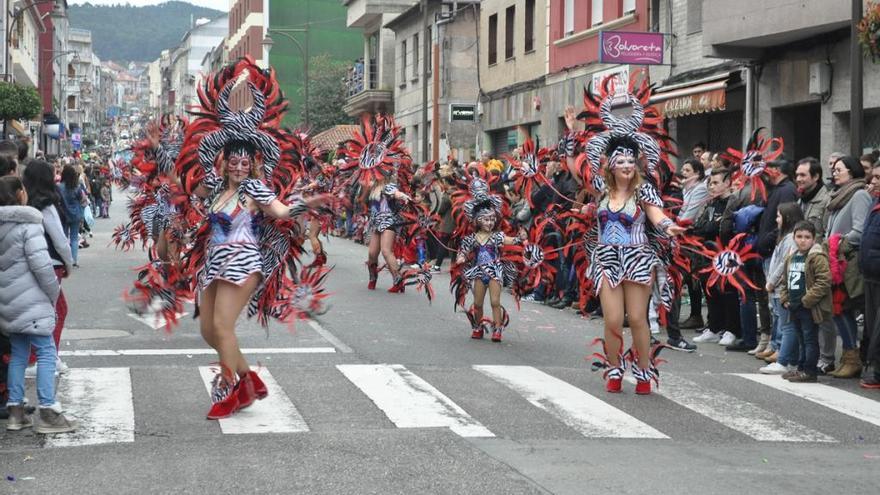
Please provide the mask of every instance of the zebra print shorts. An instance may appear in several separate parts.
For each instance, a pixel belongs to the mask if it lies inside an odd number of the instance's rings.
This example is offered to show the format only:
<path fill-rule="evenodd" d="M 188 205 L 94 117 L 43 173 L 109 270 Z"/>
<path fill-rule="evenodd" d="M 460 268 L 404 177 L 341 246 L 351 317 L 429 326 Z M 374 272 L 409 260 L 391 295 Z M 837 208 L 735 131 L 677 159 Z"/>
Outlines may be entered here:
<path fill-rule="evenodd" d="M 590 277 L 595 283 L 597 294 L 601 287 L 603 280 L 608 282 L 613 289 L 625 281 L 648 285 L 653 283 L 655 268 L 660 264 L 660 260 L 648 244 L 629 246 L 603 245 L 599 244 L 595 249 L 590 267 Z"/>

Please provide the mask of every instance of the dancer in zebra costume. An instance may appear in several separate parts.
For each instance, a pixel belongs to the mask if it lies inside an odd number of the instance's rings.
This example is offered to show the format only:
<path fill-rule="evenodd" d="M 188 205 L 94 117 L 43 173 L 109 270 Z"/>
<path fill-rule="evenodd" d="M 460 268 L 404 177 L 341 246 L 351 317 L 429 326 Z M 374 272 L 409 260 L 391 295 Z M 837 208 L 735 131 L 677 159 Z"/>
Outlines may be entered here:
<path fill-rule="evenodd" d="M 585 92 L 585 110 L 577 117 L 586 123 L 586 131 L 582 135 L 585 159 L 576 161 L 582 165 L 580 172 L 586 186 L 596 200 L 594 223 L 585 244 L 589 266 L 585 269 L 582 286 L 591 287 L 600 299 L 605 324 L 602 354 L 596 354 L 605 369 L 606 391 L 620 392 L 625 369 L 629 364 L 637 381 L 636 394 L 651 394 L 652 381 L 657 382 L 656 355 L 660 347 L 651 348 L 647 312 L 658 268 L 673 265 L 670 244 L 687 229 L 676 224 L 665 212 L 660 194 L 670 177 L 668 155 L 673 152 L 670 141 L 662 128 L 662 119 L 654 109 L 647 106 L 650 90 L 645 82 L 636 89 L 634 77 L 626 97 L 633 110 L 627 118 L 620 118 L 610 113 L 615 94 L 611 78 L 604 81 L 597 99 L 588 88 Z M 667 276 L 659 281 L 664 305 L 668 310 L 680 286 L 675 270 L 667 269 Z M 623 332 L 624 315 L 628 315 L 633 337 L 632 347 L 624 353 Z"/>
<path fill-rule="evenodd" d="M 303 156 L 303 163 L 306 172 L 298 182 L 294 191 L 301 194 L 304 198 L 331 193 L 333 189 L 333 168 L 321 161 L 320 153 L 311 142 L 308 135 L 304 133 L 298 133 L 294 138 L 299 140 Z M 327 262 L 327 256 L 319 236 L 324 228 L 332 219 L 331 215 L 311 213 L 306 217 L 300 218 L 300 228 L 306 232 L 314 257 L 311 267 L 325 266 Z"/>
<path fill-rule="evenodd" d="M 455 264 L 451 270 L 451 285 L 456 296 L 456 304 L 464 308 L 465 295 L 469 287 L 473 292 L 474 302 L 467 314 L 471 324 L 473 339 L 482 339 L 485 332 L 491 331 L 491 341 L 501 343 L 503 331 L 509 323 L 509 315 L 501 303 L 501 287 L 514 285 L 518 277 L 518 268 L 504 253 L 506 246 L 522 246 L 523 238 L 507 236 L 501 228 L 502 198 L 490 192 L 488 183 L 482 177 L 474 176 L 469 185 L 470 198 L 459 203 L 463 214 L 468 220 L 468 230 L 472 231 L 461 239 Z M 483 304 L 488 291 L 493 317 L 484 319 Z"/>
<path fill-rule="evenodd" d="M 235 334 L 235 323 L 240 313 L 248 306 L 248 316 L 256 316 L 266 326 L 269 316 L 286 322 L 308 317 L 319 311 L 324 295 L 320 286 L 327 269 L 305 270 L 298 274 L 298 283 L 293 280 L 303 240 L 296 218 L 328 200 L 326 196 L 315 196 L 306 200 L 292 193 L 292 187 L 304 173 L 300 151 L 288 133 L 279 127 L 287 105 L 272 70 L 262 70 L 248 57 L 239 60 L 210 77 L 199 91 L 200 107 L 195 113 L 196 118 L 187 129 L 186 139 L 175 167 L 185 190 L 205 199 L 207 212 L 182 258 L 189 272 L 196 274 L 197 308 L 202 336 L 218 353 L 220 365 L 212 391 L 213 404 L 207 415 L 208 419 L 225 418 L 267 396 L 268 390 L 257 374 L 251 370 L 240 349 Z M 248 90 L 254 102 L 246 112 L 230 109 L 230 96 L 237 83 Z"/>
<path fill-rule="evenodd" d="M 411 159 L 400 138 L 400 129 L 390 116 L 378 115 L 374 116 L 364 115 L 359 131 L 355 131 L 353 138 L 346 142 L 342 154 L 351 160 L 337 172 L 347 179 L 337 184 L 338 190 L 343 190 L 358 181 L 362 191 L 360 201 L 364 203 L 369 214 L 365 235 L 369 235 L 367 268 L 369 275 L 368 289 L 375 290 L 379 272 L 378 261 L 380 251 L 393 278 L 392 287 L 387 291 L 393 293 L 403 293 L 407 282 L 400 269 L 395 252 L 395 245 L 403 221 L 400 214 L 402 209 L 412 201 L 409 194 L 412 177 Z"/>

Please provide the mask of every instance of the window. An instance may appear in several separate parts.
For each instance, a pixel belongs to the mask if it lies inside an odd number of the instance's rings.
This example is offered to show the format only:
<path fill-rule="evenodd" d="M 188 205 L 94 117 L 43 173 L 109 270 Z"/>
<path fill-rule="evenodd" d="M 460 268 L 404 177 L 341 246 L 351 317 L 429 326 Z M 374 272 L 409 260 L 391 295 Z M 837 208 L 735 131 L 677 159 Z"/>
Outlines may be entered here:
<path fill-rule="evenodd" d="M 419 125 L 414 125 L 413 130 L 413 143 L 412 147 L 413 155 L 420 156 L 418 152 L 420 147 L 421 141 L 419 135 Z"/>
<path fill-rule="evenodd" d="M 417 32 L 413 37 L 413 66 L 412 75 L 413 79 L 417 79 L 419 72 L 419 35 Z"/>
<path fill-rule="evenodd" d="M 488 64 L 493 65 L 497 63 L 497 49 L 498 27 L 498 18 L 497 14 L 494 14 L 489 17 L 489 24 L 488 28 L 489 33 L 488 48 Z"/>
<path fill-rule="evenodd" d="M 514 57 L 514 37 L 515 15 L 515 6 L 511 6 L 506 9 L 505 24 L 505 59 L 510 59 Z"/>
<path fill-rule="evenodd" d="M 634 12 L 636 8 L 636 1 L 634 0 L 623 0 L 623 14 L 626 14 Z"/>
<path fill-rule="evenodd" d="M 406 81 L 407 54 L 407 43 L 405 39 L 401 44 L 401 55 L 400 78 L 400 85 L 404 85 Z"/>
<path fill-rule="evenodd" d="M 534 51 L 534 24 L 535 0 L 525 0 L 525 30 L 524 51 L 527 53 Z"/>
<path fill-rule="evenodd" d="M 564 0 L 563 18 L 564 34 L 566 37 L 574 32 L 574 6 L 575 0 Z"/>
<path fill-rule="evenodd" d="M 591 26 L 596 26 L 602 24 L 603 18 L 603 0 L 591 0 Z"/>
<path fill-rule="evenodd" d="M 702 1 L 688 0 L 687 5 L 687 34 L 693 34 L 702 31 Z"/>

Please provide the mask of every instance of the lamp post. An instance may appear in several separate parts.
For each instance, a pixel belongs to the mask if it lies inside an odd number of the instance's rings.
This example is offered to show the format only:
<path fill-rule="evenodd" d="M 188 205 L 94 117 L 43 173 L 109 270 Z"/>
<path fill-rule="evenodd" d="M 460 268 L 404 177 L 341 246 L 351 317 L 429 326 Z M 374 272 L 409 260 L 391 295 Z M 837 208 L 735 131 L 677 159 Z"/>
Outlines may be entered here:
<path fill-rule="evenodd" d="M 309 45 L 308 24 L 303 28 L 289 28 L 267 29 L 267 33 L 262 44 L 268 54 L 274 44 L 274 40 L 269 35 L 274 34 L 281 35 L 292 41 L 299 50 L 303 60 L 304 98 L 305 96 L 305 124 L 308 129 L 310 125 L 309 81 L 309 75 L 308 71 L 309 63 Z M 291 33 L 306 33 L 306 38 L 305 48 Z"/>

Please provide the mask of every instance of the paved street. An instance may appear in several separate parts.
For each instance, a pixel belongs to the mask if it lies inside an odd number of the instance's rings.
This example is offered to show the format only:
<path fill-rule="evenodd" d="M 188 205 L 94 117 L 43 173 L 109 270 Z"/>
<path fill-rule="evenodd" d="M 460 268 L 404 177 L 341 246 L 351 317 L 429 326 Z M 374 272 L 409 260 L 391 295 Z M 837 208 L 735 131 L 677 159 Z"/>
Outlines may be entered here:
<path fill-rule="evenodd" d="M 789 384 L 778 377 L 757 375 L 758 362 L 748 355 L 727 353 L 717 344 L 703 344 L 694 355 L 667 351 L 658 395 L 635 397 L 631 382 L 620 395 L 605 394 L 600 376 L 589 371 L 587 343 L 601 332 L 601 320 L 583 320 L 574 313 L 523 302 L 520 312 L 507 300 L 513 321 L 503 344 L 470 340 L 465 315 L 453 312 L 446 273 L 434 278 L 437 296 L 432 305 L 414 290 L 397 296 L 385 292 L 391 282 L 384 272 L 377 291 L 366 291 L 365 247 L 333 237 L 327 244 L 331 265 L 332 309 L 317 322 L 299 323 L 292 329 L 274 325 L 267 333 L 252 322 L 242 320 L 239 333 L 243 348 L 270 388 L 270 397 L 226 421 L 205 421 L 213 356 L 203 343 L 190 314 L 170 336 L 128 315 L 121 298 L 133 275 L 130 269 L 146 260 L 143 251 L 123 253 L 107 248 L 112 228 L 123 220 L 124 195 L 117 193 L 110 220 L 98 220 L 91 248 L 80 251 L 80 269 L 63 285 L 71 308 L 60 352 L 72 370 L 60 379 L 59 400 L 83 424 L 77 433 L 45 438 L 30 432 L 0 432 L 0 466 L 5 477 L 0 493 L 593 493 L 605 489 L 621 493 L 742 493 L 756 488 L 768 493 L 830 493 L 845 479 L 848 492 L 874 493 L 880 470 L 880 394 L 860 389 L 856 380 L 821 379 L 821 384 Z"/>

